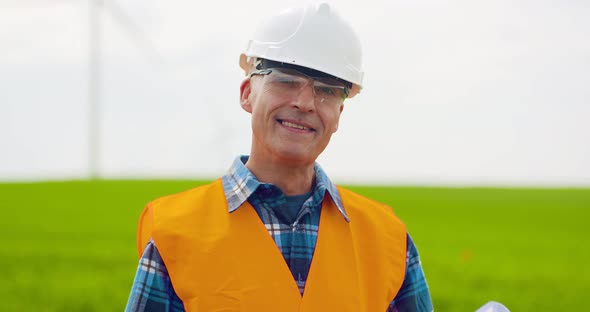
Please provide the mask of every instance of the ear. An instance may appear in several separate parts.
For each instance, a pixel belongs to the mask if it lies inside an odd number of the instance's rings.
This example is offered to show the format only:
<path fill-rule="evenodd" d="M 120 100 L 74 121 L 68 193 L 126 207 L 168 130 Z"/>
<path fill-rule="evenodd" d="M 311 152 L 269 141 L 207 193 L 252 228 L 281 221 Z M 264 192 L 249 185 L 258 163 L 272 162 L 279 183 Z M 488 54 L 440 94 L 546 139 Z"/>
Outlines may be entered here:
<path fill-rule="evenodd" d="M 240 104 L 243 109 L 248 113 L 252 113 L 252 108 L 250 100 L 251 90 L 251 83 L 250 78 L 245 78 L 242 82 L 240 86 Z"/>
<path fill-rule="evenodd" d="M 343 111 L 344 105 L 345 104 L 341 104 L 339 110 L 338 117 L 338 121 L 335 126 L 333 132 L 334 133 L 338 130 L 339 122 L 340 117 Z"/>

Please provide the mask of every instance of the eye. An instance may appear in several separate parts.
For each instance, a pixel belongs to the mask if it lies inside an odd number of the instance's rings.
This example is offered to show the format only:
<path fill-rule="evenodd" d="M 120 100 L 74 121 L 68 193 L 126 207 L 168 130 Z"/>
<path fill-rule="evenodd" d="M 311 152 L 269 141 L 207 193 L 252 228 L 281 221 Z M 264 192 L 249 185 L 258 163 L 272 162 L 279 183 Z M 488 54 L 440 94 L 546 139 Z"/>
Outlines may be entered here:
<path fill-rule="evenodd" d="M 323 85 L 318 85 L 314 86 L 315 91 L 317 96 L 324 97 L 322 98 L 333 100 L 343 100 L 347 97 L 345 89 L 343 87 L 335 86 L 324 85 L 322 84 Z"/>
<path fill-rule="evenodd" d="M 316 93 L 322 95 L 332 97 L 337 95 L 337 90 L 335 90 L 335 88 L 327 86 L 316 86 L 315 89 Z"/>
<path fill-rule="evenodd" d="M 305 82 L 301 79 L 297 77 L 286 75 L 277 75 L 273 81 L 273 83 L 282 88 L 292 88 L 294 89 L 301 88 Z"/>

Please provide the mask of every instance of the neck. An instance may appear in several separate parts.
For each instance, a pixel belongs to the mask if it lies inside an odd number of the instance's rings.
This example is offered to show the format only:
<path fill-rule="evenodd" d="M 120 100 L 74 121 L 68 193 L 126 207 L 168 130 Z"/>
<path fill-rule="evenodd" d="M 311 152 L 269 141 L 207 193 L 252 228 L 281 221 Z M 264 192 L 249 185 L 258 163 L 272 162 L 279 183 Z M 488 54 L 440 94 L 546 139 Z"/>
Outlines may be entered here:
<path fill-rule="evenodd" d="M 256 177 L 260 182 L 273 184 L 283 191 L 286 196 L 298 195 L 310 192 L 315 174 L 314 167 L 314 163 L 308 164 L 285 164 L 285 162 L 275 159 L 266 159 L 262 160 L 252 154 L 245 165 Z"/>

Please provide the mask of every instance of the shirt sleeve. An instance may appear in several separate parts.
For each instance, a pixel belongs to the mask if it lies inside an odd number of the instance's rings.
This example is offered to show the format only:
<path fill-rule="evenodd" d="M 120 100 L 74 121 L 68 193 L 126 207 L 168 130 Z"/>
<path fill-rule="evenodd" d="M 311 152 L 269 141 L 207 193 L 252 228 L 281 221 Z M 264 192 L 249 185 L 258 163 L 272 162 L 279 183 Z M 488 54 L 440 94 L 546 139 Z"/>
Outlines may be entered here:
<path fill-rule="evenodd" d="M 147 244 L 139 263 L 137 271 L 125 311 L 128 312 L 175 312 L 184 311 L 184 307 L 182 302 L 173 289 L 167 270 L 161 257 L 153 241 L 151 239 Z"/>
<path fill-rule="evenodd" d="M 407 236 L 406 274 L 402 285 L 396 296 L 389 306 L 386 312 L 429 312 L 433 311 L 432 303 L 427 283 L 422 269 L 418 251 L 408 233 Z"/>

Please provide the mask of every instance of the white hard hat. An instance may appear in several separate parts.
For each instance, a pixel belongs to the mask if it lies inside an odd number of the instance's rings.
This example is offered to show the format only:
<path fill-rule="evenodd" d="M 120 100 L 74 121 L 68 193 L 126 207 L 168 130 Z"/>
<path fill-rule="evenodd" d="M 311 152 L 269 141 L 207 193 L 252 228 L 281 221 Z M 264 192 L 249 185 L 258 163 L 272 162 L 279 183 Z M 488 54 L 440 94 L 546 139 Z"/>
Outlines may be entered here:
<path fill-rule="evenodd" d="M 240 66 L 248 74 L 257 58 L 266 59 L 309 68 L 329 74 L 352 83 L 349 98 L 355 96 L 362 87 L 363 72 L 361 68 L 361 59 L 362 55 L 360 40 L 348 23 L 341 18 L 327 2 L 320 4 L 310 4 L 305 7 L 297 7 L 288 9 L 273 16 L 257 30 L 240 57 Z"/>

